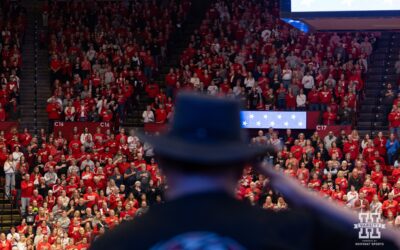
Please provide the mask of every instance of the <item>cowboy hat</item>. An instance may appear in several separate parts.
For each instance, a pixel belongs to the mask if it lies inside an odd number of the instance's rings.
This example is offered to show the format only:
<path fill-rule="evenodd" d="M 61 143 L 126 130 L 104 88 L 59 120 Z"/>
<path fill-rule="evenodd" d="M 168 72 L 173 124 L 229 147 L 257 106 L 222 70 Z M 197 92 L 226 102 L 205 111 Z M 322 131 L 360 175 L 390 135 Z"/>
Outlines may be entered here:
<path fill-rule="evenodd" d="M 243 162 L 264 154 L 270 151 L 274 151 L 274 147 L 249 146 L 248 141 L 245 135 L 245 131 L 241 129 L 241 122 L 240 111 L 241 105 L 239 101 L 234 99 L 208 96 L 194 93 L 183 92 L 177 96 L 174 117 L 172 123 L 167 130 L 168 132 L 159 136 L 138 135 L 145 141 L 153 145 L 156 156 L 167 157 L 171 159 L 191 163 L 210 165 L 225 163 Z"/>

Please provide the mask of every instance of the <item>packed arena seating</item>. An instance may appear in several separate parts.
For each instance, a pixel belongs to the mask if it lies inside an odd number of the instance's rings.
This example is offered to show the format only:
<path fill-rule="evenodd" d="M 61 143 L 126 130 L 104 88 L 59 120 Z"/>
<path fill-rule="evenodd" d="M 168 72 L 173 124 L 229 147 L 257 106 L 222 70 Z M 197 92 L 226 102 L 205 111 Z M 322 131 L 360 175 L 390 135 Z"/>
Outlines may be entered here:
<path fill-rule="evenodd" d="M 15 179 L 15 185 L 6 186 L 6 194 L 16 194 L 16 200 L 23 216 L 21 223 L 7 236 L 10 244 L 33 245 L 37 247 L 44 245 L 69 248 L 76 245 L 79 249 L 84 248 L 99 235 L 126 220 L 130 220 L 146 212 L 147 207 L 164 202 L 165 180 L 159 171 L 151 146 L 140 142 L 133 131 L 127 133 L 123 129 L 115 135 L 109 131 L 103 134 L 100 130 L 93 134 L 86 131 L 75 132 L 73 139 L 69 141 L 60 133 L 55 135 L 42 132 L 39 139 L 30 135 L 28 131 L 18 134 L 16 130 L 1 135 L 0 139 L 3 143 L 0 157 L 6 174 L 12 174 Z M 399 203 L 400 183 L 400 163 L 398 151 L 393 151 L 393 147 L 400 147 L 399 141 L 392 135 L 386 139 L 381 132 L 376 138 L 360 138 L 356 130 L 347 135 L 345 131 L 336 136 L 330 133 L 321 139 L 316 131 L 312 136 L 305 136 L 302 132 L 296 135 L 289 130 L 279 132 L 272 129 L 260 132 L 251 140 L 255 144 L 272 144 L 281 149 L 271 163 L 280 171 L 296 179 L 303 185 L 332 201 L 348 207 L 355 211 L 369 211 L 380 212 L 389 225 L 400 227 Z M 274 210 L 290 209 L 283 198 L 271 190 L 266 177 L 257 174 L 249 165 L 245 170 L 237 188 L 237 198 L 256 206 Z"/>
<path fill-rule="evenodd" d="M 122 3 L 96 3 L 94 10 L 98 13 L 98 25 L 93 25 L 92 7 L 80 2 L 53 2 L 48 6 L 49 16 L 51 65 L 54 94 L 49 100 L 49 111 L 56 110 L 62 113 L 49 119 L 72 121 L 110 121 L 116 118 L 123 119 L 124 113 L 136 103 L 121 105 L 120 100 L 127 101 L 141 87 L 153 101 L 142 114 L 145 123 L 165 123 L 173 112 L 173 98 L 180 89 L 198 90 L 213 95 L 226 95 L 243 99 L 251 110 L 302 110 L 321 111 L 325 124 L 352 124 L 359 100 L 363 95 L 364 75 L 368 67 L 368 58 L 379 35 L 375 33 L 312 34 L 306 35 L 284 24 L 277 18 L 279 11 L 275 1 L 233 1 L 216 1 L 208 12 L 200 28 L 192 35 L 190 45 L 181 56 L 181 64 L 171 70 L 165 79 L 166 89 L 150 80 L 165 52 L 145 54 L 147 46 L 154 45 L 154 34 L 164 34 L 158 45 L 164 46 L 173 25 L 169 20 L 185 18 L 188 1 L 172 1 L 170 10 L 179 9 L 179 16 L 172 18 L 172 12 L 164 12 L 165 18 L 153 19 L 154 13 L 161 11 L 154 5 L 134 5 L 139 9 L 147 9 L 132 16 Z M 6 245 L 6 249 L 16 246 L 20 249 L 51 249 L 85 249 L 98 236 L 126 220 L 131 220 L 145 213 L 149 207 L 164 202 L 165 180 L 159 171 L 151 146 L 138 140 L 133 131 L 107 132 L 103 133 L 99 130 L 95 133 L 76 131 L 70 141 L 62 134 L 47 134 L 43 129 L 38 136 L 31 135 L 29 131 L 0 133 L 0 161 L 9 177 L 5 186 L 6 194 L 13 196 L 23 216 L 22 221 L 6 235 L 0 233 L 0 244 Z M 335 134 L 331 132 L 321 138 L 317 132 L 309 135 L 292 131 L 261 130 L 250 141 L 254 144 L 271 144 L 280 149 L 273 159 L 265 157 L 278 170 L 296 179 L 304 186 L 330 200 L 355 211 L 367 211 L 380 212 L 388 225 L 400 228 L 400 171 L 399 144 L 400 109 L 394 108 L 388 119 L 391 123 L 393 135 L 387 137 L 380 131 L 375 138 L 361 138 L 356 130 Z M 283 197 L 271 190 L 267 177 L 258 174 L 249 164 L 237 186 L 237 198 L 256 206 L 277 211 L 290 208 Z M 134 23 L 133 28 L 127 31 L 126 23 Z M 399 99 L 392 98 L 396 108 Z M 11 181 L 15 177 L 15 187 Z"/>
<path fill-rule="evenodd" d="M 165 58 L 168 41 L 175 30 L 185 20 L 190 4 L 190 0 L 180 1 L 164 1 L 160 7 L 157 1 L 129 1 L 126 5 L 125 1 L 96 1 L 92 2 L 70 1 L 51 1 L 45 9 L 48 13 L 49 39 L 49 53 L 51 57 L 50 67 L 53 95 L 48 101 L 49 120 L 84 121 L 115 121 L 122 124 L 125 119 L 127 110 L 131 112 L 137 103 L 140 92 L 151 88 L 154 77 L 158 71 L 160 64 Z"/>
<path fill-rule="evenodd" d="M 383 111 L 385 115 L 387 114 L 390 132 L 395 134 L 397 138 L 400 138 L 400 95 L 398 92 L 398 86 L 395 84 L 388 83 L 385 87 L 385 89 L 381 91 L 382 103 L 387 105 L 387 109 Z"/>
<path fill-rule="evenodd" d="M 1 16 L 0 21 L 0 53 L 1 51 L 0 58 L 1 62 L 0 69 L 0 80 L 1 84 L 0 97 L 0 121 L 11 120 L 17 120 L 19 117 L 19 88 L 22 62 L 21 49 L 23 41 L 26 24 L 25 11 L 17 2 L 11 1 L 2 1 L 0 4 L 1 9 L 0 12 Z"/>
<path fill-rule="evenodd" d="M 28 245 L 33 244 L 37 248 L 41 244 L 59 244 L 58 239 L 71 239 L 63 244 L 84 247 L 88 243 L 99 233 L 103 232 L 105 228 L 112 228 L 123 220 L 131 219 L 145 212 L 148 206 L 164 200 L 162 191 L 164 183 L 149 147 L 140 143 L 134 133 L 126 134 L 122 128 L 120 133 L 115 135 L 108 131 L 103 134 L 99 130 L 92 135 L 85 130 L 73 135 L 73 140 L 67 141 L 61 133 L 54 135 L 46 135 L 43 130 L 39 140 L 31 136 L 28 131 L 18 134 L 16 130 L 1 135 L 2 147 L 1 160 L 6 176 L 5 194 L 9 196 L 13 194 L 12 190 L 17 189 L 16 199 L 23 215 L 23 222 L 15 229 L 19 239 Z M 48 237 L 48 241 L 43 242 L 41 237 Z M 10 154 L 7 153 L 7 148 L 11 149 Z"/>
<path fill-rule="evenodd" d="M 217 1 L 210 9 L 200 28 L 192 35 L 188 48 L 182 53 L 180 67 L 172 69 L 165 79 L 167 96 L 173 96 L 177 89 L 190 89 L 207 93 L 211 95 L 226 95 L 247 100 L 247 109 L 256 110 L 310 110 L 323 112 L 323 123 L 329 125 L 337 124 L 348 125 L 353 123 L 353 115 L 356 111 L 358 102 L 363 95 L 364 77 L 368 67 L 368 57 L 371 53 L 377 38 L 375 33 L 319 33 L 307 35 L 294 29 L 280 20 L 277 15 L 278 11 L 275 1 L 246 2 L 238 1 Z M 265 8 L 271 11 L 264 13 Z"/>

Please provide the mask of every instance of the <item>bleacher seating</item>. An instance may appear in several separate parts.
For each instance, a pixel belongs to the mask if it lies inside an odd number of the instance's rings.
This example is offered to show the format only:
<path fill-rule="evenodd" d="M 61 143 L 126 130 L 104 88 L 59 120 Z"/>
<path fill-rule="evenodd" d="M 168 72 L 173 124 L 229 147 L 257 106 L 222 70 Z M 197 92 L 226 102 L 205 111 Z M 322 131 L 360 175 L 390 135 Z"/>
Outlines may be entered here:
<path fill-rule="evenodd" d="M 20 109 L 18 105 L 20 101 L 19 92 L 19 88 L 21 72 L 21 68 L 23 61 L 21 53 L 21 48 L 23 44 L 24 33 L 26 26 L 25 10 L 18 2 L 8 1 L 2 1 L 0 4 L 1 9 L 0 12 L 1 16 L 0 21 L 0 81 L 1 85 L 0 94 L 0 121 L 13 120 L 17 120 L 20 115 Z"/>

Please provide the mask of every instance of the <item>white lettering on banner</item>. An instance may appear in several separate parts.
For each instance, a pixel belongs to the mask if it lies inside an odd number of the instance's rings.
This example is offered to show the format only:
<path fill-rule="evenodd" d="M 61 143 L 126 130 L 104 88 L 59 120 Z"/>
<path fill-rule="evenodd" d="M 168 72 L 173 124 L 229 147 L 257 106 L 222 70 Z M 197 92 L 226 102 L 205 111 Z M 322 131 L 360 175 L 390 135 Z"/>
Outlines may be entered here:
<path fill-rule="evenodd" d="M 108 127 L 106 128 L 110 127 L 110 126 L 108 122 L 101 122 L 100 125 L 100 127 Z"/>
<path fill-rule="evenodd" d="M 385 229 L 385 224 L 381 223 L 382 222 L 381 217 L 379 213 L 370 213 L 366 212 L 368 213 L 359 213 L 359 219 L 360 223 L 354 224 L 354 229 L 359 229 L 359 239 L 379 239 L 381 238 L 381 234 L 380 229 Z"/>
<path fill-rule="evenodd" d="M 54 126 L 59 127 L 63 127 L 64 126 L 64 122 L 54 122 Z"/>
<path fill-rule="evenodd" d="M 323 131 L 327 129 L 327 125 L 317 125 L 316 128 L 317 131 Z"/>

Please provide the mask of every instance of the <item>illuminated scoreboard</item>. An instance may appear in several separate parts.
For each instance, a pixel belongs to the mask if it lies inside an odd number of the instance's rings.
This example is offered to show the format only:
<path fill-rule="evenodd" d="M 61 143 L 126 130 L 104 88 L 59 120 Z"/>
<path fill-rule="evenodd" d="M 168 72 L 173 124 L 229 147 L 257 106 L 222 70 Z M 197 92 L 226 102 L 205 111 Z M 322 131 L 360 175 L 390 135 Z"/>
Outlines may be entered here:
<path fill-rule="evenodd" d="M 281 8 L 281 16 L 282 20 L 305 32 L 312 30 L 318 30 L 322 31 L 327 30 L 377 30 L 400 29 L 400 0 L 281 0 L 280 4 Z"/>
<path fill-rule="evenodd" d="M 291 12 L 337 12 L 360 11 L 396 11 L 400 10 L 400 0 L 339 0 L 335 1 L 329 0 L 291 0 Z"/>

